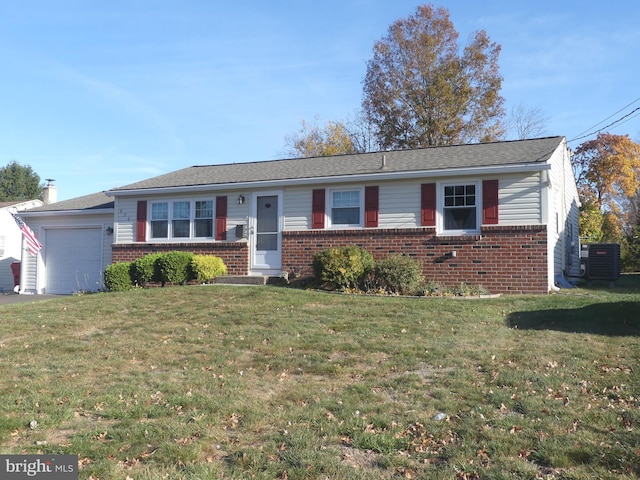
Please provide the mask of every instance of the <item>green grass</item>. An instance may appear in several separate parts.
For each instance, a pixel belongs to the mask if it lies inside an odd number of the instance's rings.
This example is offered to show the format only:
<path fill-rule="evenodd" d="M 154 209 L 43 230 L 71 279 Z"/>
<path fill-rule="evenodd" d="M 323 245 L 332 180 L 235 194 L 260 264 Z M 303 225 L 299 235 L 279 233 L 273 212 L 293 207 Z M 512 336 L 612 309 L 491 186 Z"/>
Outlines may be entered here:
<path fill-rule="evenodd" d="M 0 379 L 0 450 L 4 453 L 59 453 L 80 455 L 80 479 L 208 479 L 212 478 L 309 479 L 433 478 L 438 479 L 577 479 L 635 478 L 640 475 L 640 275 L 623 277 L 614 290 L 603 284 L 547 296 L 506 296 L 491 299 L 405 298 L 340 295 L 274 287 L 200 286 L 87 295 L 0 307 L 0 358 L 4 371 Z"/>

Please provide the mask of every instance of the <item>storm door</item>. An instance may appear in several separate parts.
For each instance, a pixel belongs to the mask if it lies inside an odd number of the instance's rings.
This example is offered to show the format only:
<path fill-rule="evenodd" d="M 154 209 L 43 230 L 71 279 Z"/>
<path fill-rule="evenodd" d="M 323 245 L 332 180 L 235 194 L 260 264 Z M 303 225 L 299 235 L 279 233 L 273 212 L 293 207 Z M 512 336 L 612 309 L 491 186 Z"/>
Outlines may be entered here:
<path fill-rule="evenodd" d="M 282 249 L 281 233 L 282 215 L 281 194 L 270 192 L 268 193 L 254 194 L 254 219 L 252 233 L 252 270 L 261 271 L 265 271 L 265 273 L 273 273 L 281 270 L 282 256 L 281 247 Z"/>

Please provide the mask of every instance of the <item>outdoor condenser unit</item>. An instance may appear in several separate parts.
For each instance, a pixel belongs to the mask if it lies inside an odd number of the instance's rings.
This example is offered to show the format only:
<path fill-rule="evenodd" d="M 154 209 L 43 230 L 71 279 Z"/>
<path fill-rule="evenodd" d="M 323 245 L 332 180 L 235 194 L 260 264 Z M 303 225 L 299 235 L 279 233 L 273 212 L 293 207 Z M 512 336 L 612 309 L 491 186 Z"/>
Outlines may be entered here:
<path fill-rule="evenodd" d="M 621 269 L 620 260 L 620 244 L 588 244 L 588 254 L 586 272 L 588 280 L 604 280 L 614 282 L 619 278 Z"/>

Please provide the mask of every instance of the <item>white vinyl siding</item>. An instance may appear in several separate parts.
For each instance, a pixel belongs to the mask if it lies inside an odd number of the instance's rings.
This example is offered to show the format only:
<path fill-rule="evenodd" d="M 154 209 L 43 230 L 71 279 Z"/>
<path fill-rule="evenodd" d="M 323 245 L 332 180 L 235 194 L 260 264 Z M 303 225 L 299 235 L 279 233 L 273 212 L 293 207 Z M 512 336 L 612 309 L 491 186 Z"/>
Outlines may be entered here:
<path fill-rule="evenodd" d="M 381 183 L 379 190 L 379 224 L 380 228 L 414 228 L 420 225 L 420 207 L 421 183 L 414 182 L 395 182 Z"/>
<path fill-rule="evenodd" d="M 538 173 L 527 176 L 513 176 L 501 177 L 499 180 L 499 223 L 502 225 L 538 225 L 542 223 L 541 175 Z"/>
<path fill-rule="evenodd" d="M 569 158 L 564 149 L 560 148 L 555 151 L 550 160 L 552 167 L 549 175 L 550 183 L 548 212 L 549 258 L 553 260 L 553 268 L 550 268 L 550 273 L 557 277 L 562 275 L 569 276 L 576 276 L 580 274 L 579 259 L 579 243 L 578 232 L 579 228 L 578 195 Z"/>
<path fill-rule="evenodd" d="M 512 175 L 499 177 L 499 220 L 501 225 L 541 225 L 543 216 L 542 212 L 541 177 L 540 172 L 528 175 Z M 379 228 L 414 228 L 420 226 L 421 192 L 421 183 L 433 183 L 436 179 L 426 178 L 421 180 L 384 182 L 379 182 Z M 311 198 L 313 188 L 323 188 L 321 186 L 288 188 L 285 192 L 284 201 L 285 230 L 292 231 L 311 229 Z M 482 207 L 481 196 L 477 198 L 478 208 Z M 469 181 L 468 177 L 460 182 Z M 327 188 L 327 194 L 331 191 Z"/>
<path fill-rule="evenodd" d="M 115 221 L 116 221 L 114 237 L 114 242 L 121 243 L 130 243 L 135 242 L 135 236 L 137 209 L 137 199 L 122 197 L 116 197 L 114 205 L 115 207 Z"/>
<path fill-rule="evenodd" d="M 538 225 L 543 223 L 541 185 L 541 173 L 504 175 L 499 177 L 499 217 L 501 225 Z M 414 228 L 420 226 L 420 189 L 422 183 L 436 182 L 432 177 L 418 180 L 394 181 L 376 183 L 379 187 L 379 228 Z M 312 189 L 317 188 L 325 188 L 328 200 L 332 189 L 327 185 L 307 185 L 298 187 L 287 187 L 283 192 L 284 231 L 297 231 L 311 229 L 311 213 Z M 138 198 L 116 197 L 115 208 L 117 222 L 115 242 L 120 243 L 130 243 L 135 242 L 136 211 Z M 235 225 L 246 225 L 250 210 L 250 191 L 233 191 L 224 193 L 228 198 L 227 226 L 228 230 L 227 241 L 235 241 Z M 223 194 L 218 192 L 203 192 L 199 195 L 185 195 L 183 199 L 211 198 L 215 201 L 215 197 Z M 148 198 L 147 202 L 182 200 L 181 195 L 169 198 L 158 197 Z M 352 184 L 339 185 L 339 190 L 362 189 L 366 184 Z M 244 204 L 238 204 L 237 197 L 242 193 L 246 200 Z M 481 198 L 478 197 L 478 207 L 481 208 Z M 446 183 L 455 183 L 459 180 L 454 180 Z M 326 214 L 330 215 L 330 210 L 326 209 Z M 461 180 L 468 181 L 471 177 Z"/>
<path fill-rule="evenodd" d="M 237 203 L 240 192 L 236 192 L 228 193 L 227 198 L 227 237 L 226 241 L 235 241 L 240 239 L 236 237 L 236 225 L 243 225 L 245 228 L 245 236 L 248 235 L 248 219 L 251 207 L 249 199 L 250 197 L 249 192 L 246 191 L 242 192 L 246 202 L 242 204 Z M 214 228 L 215 226 L 215 217 L 214 219 Z M 214 208 L 215 206 L 215 198 L 214 200 Z"/>
<path fill-rule="evenodd" d="M 207 200 L 212 200 L 213 216 L 212 221 L 215 238 L 215 208 L 217 196 L 227 196 L 227 241 L 236 241 L 235 230 L 236 225 L 246 225 L 250 210 L 249 191 L 234 191 L 232 192 L 203 192 L 197 195 L 176 195 L 169 197 L 155 197 L 147 198 L 148 206 L 154 203 L 162 202 L 193 201 L 193 208 L 197 207 L 196 202 Z M 115 197 L 115 214 L 116 220 L 114 242 L 120 244 L 135 243 L 136 235 L 137 201 L 141 199 L 137 197 Z M 197 242 L 214 241 L 214 238 L 194 238 L 189 239 L 185 238 L 176 238 L 175 241 L 190 241 Z M 167 239 L 154 239 L 150 237 L 151 233 L 150 225 L 147 226 L 148 242 L 161 241 L 167 242 Z M 245 197 L 245 201 L 242 205 L 238 203 L 238 197 L 241 193 Z M 152 219 L 149 213 L 148 222 Z"/>
<path fill-rule="evenodd" d="M 312 187 L 285 188 L 283 200 L 284 228 L 285 231 L 297 231 L 311 229 L 312 197 Z"/>
<path fill-rule="evenodd" d="M 550 163 L 554 166 L 549 173 L 550 184 L 549 197 L 548 240 L 548 254 L 549 260 L 553 262 L 548 269 L 550 277 L 549 282 L 554 282 L 554 278 L 562 274 L 562 270 L 564 254 L 564 245 L 562 241 L 562 237 L 564 230 L 564 200 L 561 189 L 563 178 L 561 169 L 562 165 L 558 157 L 560 152 L 556 151 L 552 156 Z"/>
<path fill-rule="evenodd" d="M 420 183 L 412 182 L 396 182 L 380 182 L 379 187 L 379 228 L 414 228 L 420 215 Z M 315 186 L 311 187 L 304 187 L 286 188 L 284 196 L 285 231 L 297 231 L 311 229 L 312 192 L 313 188 L 322 188 L 322 186 Z"/>

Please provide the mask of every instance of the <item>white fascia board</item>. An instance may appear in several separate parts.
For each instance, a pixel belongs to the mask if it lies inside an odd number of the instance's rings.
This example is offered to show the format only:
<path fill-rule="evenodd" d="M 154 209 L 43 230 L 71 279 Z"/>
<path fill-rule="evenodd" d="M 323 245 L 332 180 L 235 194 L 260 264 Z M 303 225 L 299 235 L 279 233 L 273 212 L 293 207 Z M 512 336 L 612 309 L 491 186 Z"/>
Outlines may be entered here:
<path fill-rule="evenodd" d="M 46 211 L 42 211 L 34 212 L 28 211 L 20 212 L 20 216 L 25 218 L 28 217 L 49 217 L 68 216 L 95 215 L 108 214 L 113 215 L 115 208 L 109 208 L 111 209 L 106 209 L 84 210 L 80 209 L 76 210 L 68 210 Z"/>
<path fill-rule="evenodd" d="M 551 169 L 551 165 L 547 163 L 536 163 L 532 164 L 526 164 L 477 167 L 430 170 L 391 172 L 382 172 L 352 175 L 275 180 L 197 185 L 140 189 L 106 191 L 105 194 L 112 197 L 149 195 L 206 191 L 214 191 L 233 190 L 253 188 L 279 188 L 287 186 L 297 186 L 313 184 L 334 184 L 388 180 L 398 180 L 427 177 L 432 178 L 502 174 L 543 171 Z"/>

